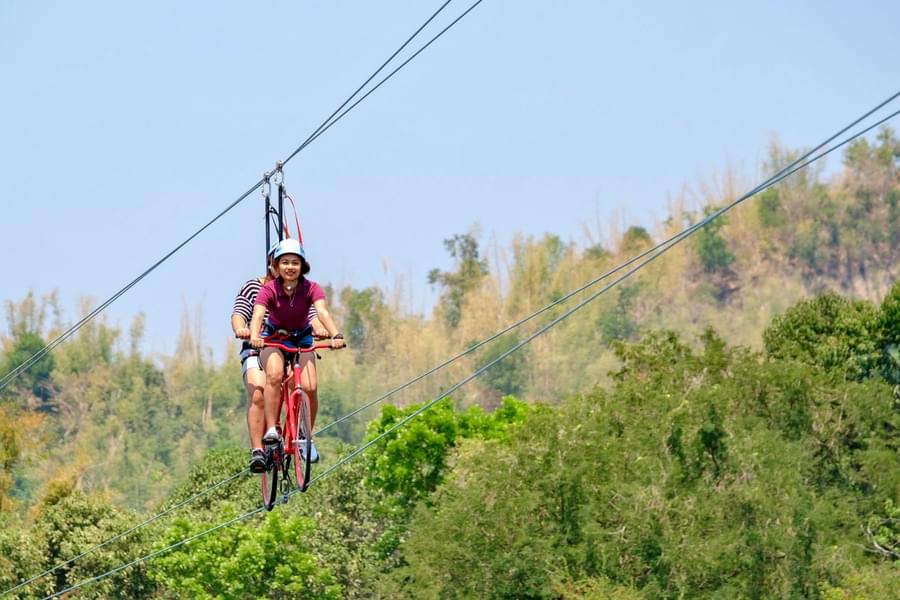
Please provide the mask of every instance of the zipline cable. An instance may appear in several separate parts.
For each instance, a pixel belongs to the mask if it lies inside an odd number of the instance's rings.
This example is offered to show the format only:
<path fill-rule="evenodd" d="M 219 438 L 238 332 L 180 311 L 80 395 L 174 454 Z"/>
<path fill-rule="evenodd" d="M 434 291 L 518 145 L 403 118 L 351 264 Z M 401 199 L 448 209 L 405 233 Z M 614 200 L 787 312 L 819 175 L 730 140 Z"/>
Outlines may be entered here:
<path fill-rule="evenodd" d="M 245 469 L 195 494 L 183 501 L 153 516 L 123 532 L 119 533 L 74 557 L 63 562 L 7 590 L 0 592 L 0 596 L 11 593 L 59 569 L 67 566 L 89 554 L 101 549 L 118 540 L 123 538 L 194 501 L 204 495 L 248 473 L 250 469 Z"/>
<path fill-rule="evenodd" d="M 49 600 L 60 596 L 85 586 L 99 581 L 133 566 L 148 561 L 155 557 L 219 530 L 244 520 L 251 516 L 263 511 L 264 507 L 261 506 L 253 510 L 233 518 L 196 534 L 183 539 L 168 546 L 115 568 L 102 574 L 80 582 L 63 590 L 44 597 L 43 600 Z"/>
<path fill-rule="evenodd" d="M 340 114 L 336 119 L 331 120 L 408 45 L 426 27 L 449 5 L 452 0 L 446 0 L 411 36 L 349 96 L 309 135 L 307 139 L 282 162 L 282 166 L 303 150 L 383 84 L 469 13 L 483 0 L 479 0 L 442 30 L 374 87 Z M 29 359 L 18 366 L 0 380 L 0 391 L 20 373 L 29 368 L 57 346 L 66 340 L 85 324 L 106 308 L 212 224 L 236 206 L 267 181 L 264 177 L 213 219 L 139 276 L 60 336 L 48 344 Z M 22 587 L 58 569 L 131 533 L 220 486 L 245 473 L 245 471 L 219 482 L 195 495 L 184 502 L 161 513 L 126 531 L 103 542 L 97 546 L 15 587 L 0 593 L 4 595 Z"/>
<path fill-rule="evenodd" d="M 353 417 L 447 366 L 553 308 L 567 301 L 574 296 L 588 289 L 645 257 L 704 226 L 721 214 L 783 179 L 795 167 L 832 141 L 900 96 L 900 90 L 869 111 L 795 160 L 726 207 L 712 213 L 700 221 L 641 253 L 532 313 L 528 315 L 421 374 L 322 427 L 315 435 L 320 435 L 344 421 Z M 857 135 L 858 136 L 885 122 L 897 114 L 897 112 Z"/>
<path fill-rule="evenodd" d="M 263 180 L 261 179 L 218 214 L 159 260 L 68 329 L 29 358 L 12 370 L 0 380 L 0 390 L 4 389 L 14 379 L 22 372 L 28 369 L 55 348 L 69 338 L 83 326 L 123 295 L 200 234 L 239 204 L 263 184 Z"/>
<path fill-rule="evenodd" d="M 123 295 L 200 234 L 234 208 L 265 183 L 265 176 L 222 211 L 131 282 L 125 286 L 63 333 L 16 367 L 0 379 L 0 391 L 8 386 L 19 374 L 28 369 L 60 344 L 67 340 L 83 326 Z M 332 116 L 349 103 L 363 87 L 382 71 L 387 64 L 418 35 L 420 31 L 438 15 L 451 0 L 447 0 L 398 50 L 367 79 L 365 83 L 343 102 L 335 112 L 310 134 L 306 141 L 291 153 L 288 158 L 281 162 L 282 166 L 308 146 L 367 97 L 432 43 L 458 22 L 483 0 L 479 0 L 459 17 L 421 48 L 375 87 L 345 110 L 336 118 L 332 120 Z"/>
<path fill-rule="evenodd" d="M 462 13 L 448 25 L 434 36 L 425 44 L 380 81 L 339 115 L 330 123 L 320 131 L 311 136 L 304 144 L 299 147 L 284 161 L 285 163 L 302 150 L 309 144 L 313 142 L 333 125 L 343 118 L 344 116 L 395 75 L 400 70 L 421 53 L 480 4 L 484 0 L 476 0 L 469 8 Z"/>
<path fill-rule="evenodd" d="M 409 415 L 402 419 L 378 436 L 348 454 L 310 481 L 311 485 L 363 452 L 431 407 L 483 373 L 494 365 L 532 341 L 623 281 L 627 279 L 686 239 L 694 232 L 752 196 L 779 182 L 860 136 L 900 114 L 898 110 L 812 159 L 770 179 L 767 185 L 761 185 L 719 210 L 710 214 L 707 218 L 684 230 L 679 234 L 670 238 L 668 247 L 657 246 L 657 252 L 600 289 L 507 350 L 434 398 Z M 632 259 L 612 272 L 620 270 L 626 265 L 634 263 L 636 259 Z M 293 490 L 289 496 L 301 491 Z"/>
<path fill-rule="evenodd" d="M 325 129 L 329 128 L 343 116 L 339 117 L 329 124 L 330 121 L 367 85 L 415 38 L 424 29 L 449 5 L 452 0 L 446 0 L 395 52 L 377 69 L 333 112 L 328 117 L 282 162 L 282 166 L 288 162 L 319 136 Z"/>
<path fill-rule="evenodd" d="M 429 18 L 330 115 L 312 132 L 302 144 L 280 163 L 281 167 L 308 146 L 410 62 L 469 13 L 472 9 L 484 0 L 479 0 L 443 29 L 362 97 L 341 113 L 338 117 L 333 118 L 370 82 L 426 27 L 449 5 L 452 0 L 446 0 Z M 14 369 L 0 380 L 0 390 L 7 386 L 12 380 L 70 337 L 82 327 L 183 247 L 267 182 L 266 176 L 251 188 L 215 217 L 156 263 L 61 335 Z M 15 587 L 0 593 L 0 596 L 7 594 L 81 558 L 131 533 L 220 486 L 245 473 L 245 470 L 202 491 L 175 507 L 169 509 L 57 566 Z"/>
<path fill-rule="evenodd" d="M 814 157 L 804 162 L 786 170 L 782 170 L 781 174 L 768 180 L 766 185 L 757 186 L 752 194 L 748 193 L 716 212 L 697 224 L 687 228 L 678 235 L 670 238 L 671 244 L 662 248 L 655 254 L 631 269 L 506 351 L 409 415 L 371 440 L 344 457 L 310 481 L 312 485 L 348 462 L 441 400 L 481 374 L 488 369 L 579 310 L 616 285 L 628 278 L 682 241 L 713 218 L 720 216 L 753 195 L 766 189 L 842 147 L 853 140 L 892 119 L 900 114 L 898 110 Z M 154 558 L 159 555 L 250 517 L 262 511 L 263 507 L 258 507 L 226 522 L 222 523 L 101 574 L 78 583 L 44 598 L 48 600 L 103 579 L 130 567 Z M 831 141 L 899 95 L 899 92 L 886 101 L 829 139 Z M 294 490 L 288 496 L 296 494 L 300 490 Z M 807 152 L 804 156 L 809 157 L 812 152 Z M 822 148 L 822 143 L 815 148 Z M 636 262 L 632 258 L 629 263 Z"/>

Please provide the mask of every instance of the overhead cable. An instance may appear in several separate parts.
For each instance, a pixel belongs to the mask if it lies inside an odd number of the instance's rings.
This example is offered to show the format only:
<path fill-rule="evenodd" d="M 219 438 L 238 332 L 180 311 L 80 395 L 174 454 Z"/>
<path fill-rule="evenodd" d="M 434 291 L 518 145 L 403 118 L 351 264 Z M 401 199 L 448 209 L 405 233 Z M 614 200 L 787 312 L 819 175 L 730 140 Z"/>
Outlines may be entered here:
<path fill-rule="evenodd" d="M 574 296 L 591 288 L 602 281 L 684 236 L 688 236 L 722 214 L 788 176 L 804 166 L 803 162 L 819 150 L 890 103 L 900 96 L 898 91 L 851 123 L 813 148 L 807 151 L 776 173 L 730 204 L 712 213 L 691 226 L 647 249 L 583 285 L 471 346 L 436 366 L 322 427 L 315 435 L 320 435 L 342 422 L 351 418 L 449 365 L 496 339 L 557 306 L 564 303 Z M 893 113 L 852 137 L 858 137 L 893 118 L 898 113 Z M 839 145 L 813 160 L 817 160 L 840 146 Z"/>
<path fill-rule="evenodd" d="M 750 197 L 780 182 L 795 173 L 899 115 L 899 110 L 854 134 L 832 147 L 811 158 L 813 152 L 823 147 L 900 95 L 900 91 L 889 99 L 831 137 L 825 142 L 792 163 L 778 174 L 726 206 L 667 240 L 668 245 L 657 244 L 655 253 L 539 329 L 408 415 L 380 434 L 354 450 L 311 480 L 310 485 L 316 483 L 382 440 L 439 402 L 501 361 L 634 274 L 714 219 L 729 211 Z M 60 592 L 47 596 L 44 600 L 50 599 L 103 579 L 145 561 L 257 514 L 264 510 L 260 507 L 232 519 L 174 543 L 121 566 L 76 584 Z M 633 264 L 638 260 L 636 256 L 623 264 Z M 300 490 L 293 490 L 288 496 L 294 496 Z M 649 253 L 642 253 L 646 258 Z"/>
<path fill-rule="evenodd" d="M 239 204 L 265 183 L 267 178 L 263 177 L 222 211 L 154 264 L 63 333 L 13 369 L 0 379 L 0 390 L 4 389 L 20 374 L 28 369 L 59 345 L 68 339 L 83 326 L 99 314 L 200 234 Z M 409 58 L 372 89 L 333 119 L 331 118 L 356 97 L 360 90 L 382 71 L 389 62 L 401 51 L 448 5 L 451 0 L 446 0 L 432 16 L 420 27 L 356 90 L 324 121 L 309 135 L 307 139 L 284 160 L 279 162 L 282 166 L 308 146 L 358 105 L 362 101 L 437 39 L 458 22 L 483 0 L 479 0 Z"/>
<path fill-rule="evenodd" d="M 15 586 L 0 593 L 1 596 L 11 593 L 77 561 L 78 560 L 115 542 L 175 511 L 189 504 L 210 492 L 248 473 L 250 469 L 245 469 L 212 485 L 201 491 L 130 528 L 113 536 L 69 559 L 50 568 Z"/>

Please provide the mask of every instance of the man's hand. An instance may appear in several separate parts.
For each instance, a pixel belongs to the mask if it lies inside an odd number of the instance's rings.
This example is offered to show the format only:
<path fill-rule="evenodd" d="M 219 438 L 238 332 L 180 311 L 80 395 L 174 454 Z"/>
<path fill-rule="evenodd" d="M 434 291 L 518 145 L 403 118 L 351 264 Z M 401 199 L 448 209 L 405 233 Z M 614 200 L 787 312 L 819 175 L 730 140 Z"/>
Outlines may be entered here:
<path fill-rule="evenodd" d="M 263 338 L 259 337 L 250 337 L 250 345 L 254 348 L 260 349 L 264 347 L 264 342 Z"/>

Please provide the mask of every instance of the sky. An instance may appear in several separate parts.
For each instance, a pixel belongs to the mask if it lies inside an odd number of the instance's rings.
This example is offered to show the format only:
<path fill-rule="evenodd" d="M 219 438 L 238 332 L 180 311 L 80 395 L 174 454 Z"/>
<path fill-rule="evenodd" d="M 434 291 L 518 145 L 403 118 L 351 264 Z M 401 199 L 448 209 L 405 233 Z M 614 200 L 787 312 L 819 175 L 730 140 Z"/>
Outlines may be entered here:
<path fill-rule="evenodd" d="M 900 3 L 885 1 L 636 2 L 485 0 L 473 12 L 286 166 L 284 183 L 297 202 L 313 279 L 339 287 L 401 286 L 407 309 L 428 312 L 437 293 L 426 284 L 429 269 L 452 267 L 441 240 L 476 228 L 482 244 L 507 245 L 513 236 L 552 233 L 582 246 L 599 240 L 613 228 L 665 219 L 669 201 L 684 188 L 732 169 L 754 184 L 773 135 L 787 148 L 811 147 L 900 88 L 898 74 Z M 280 2 L 32 2 L 8 0 L 0 3 L 0 203 L 3 213 L 1 300 L 16 300 L 57 290 L 69 320 L 79 316 L 82 297 L 95 305 L 112 295 L 230 204 L 290 153 L 440 5 L 439 0 L 383 0 Z M 219 357 L 229 341 L 231 302 L 243 281 L 262 272 L 264 240 L 261 195 L 254 193 L 112 305 L 103 318 L 125 330 L 138 311 L 146 315 L 145 353 L 171 354 L 185 313 Z M 470 5 L 453 0 L 422 41 Z"/>

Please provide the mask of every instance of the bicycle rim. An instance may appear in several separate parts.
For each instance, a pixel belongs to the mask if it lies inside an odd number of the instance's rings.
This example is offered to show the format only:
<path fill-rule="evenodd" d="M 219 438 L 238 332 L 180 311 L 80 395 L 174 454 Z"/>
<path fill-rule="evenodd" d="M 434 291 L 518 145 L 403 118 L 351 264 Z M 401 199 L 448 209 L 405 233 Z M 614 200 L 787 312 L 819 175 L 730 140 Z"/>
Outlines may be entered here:
<path fill-rule="evenodd" d="M 296 439 L 292 440 L 297 488 L 301 491 L 305 491 L 309 483 L 311 466 L 309 459 L 311 448 L 311 416 L 308 398 L 305 393 L 301 393 L 298 399 L 297 433 Z"/>
<path fill-rule="evenodd" d="M 271 451 L 267 452 L 266 471 L 261 473 L 261 489 L 263 504 L 267 511 L 271 511 L 275 504 L 278 490 L 278 468 L 275 461 L 271 455 Z"/>

